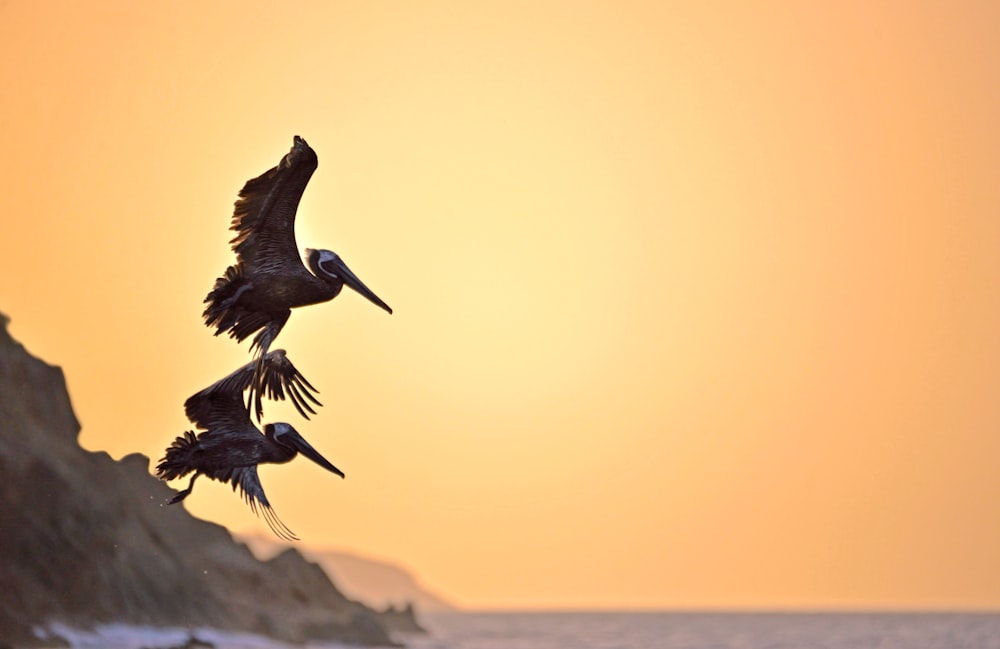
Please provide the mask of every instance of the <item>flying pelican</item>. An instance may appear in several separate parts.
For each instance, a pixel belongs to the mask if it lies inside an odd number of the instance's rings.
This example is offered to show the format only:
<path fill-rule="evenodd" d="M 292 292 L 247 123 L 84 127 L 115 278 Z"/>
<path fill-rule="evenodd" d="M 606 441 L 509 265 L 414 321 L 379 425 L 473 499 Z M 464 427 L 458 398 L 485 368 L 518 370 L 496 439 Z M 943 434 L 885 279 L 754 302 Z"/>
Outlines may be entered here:
<path fill-rule="evenodd" d="M 300 453 L 329 471 L 344 478 L 344 473 L 324 458 L 289 423 L 267 423 L 262 433 L 251 421 L 242 396 L 254 379 L 257 361 L 251 361 L 231 374 L 192 396 L 185 403 L 186 416 L 201 430 L 197 435 L 189 430 L 174 440 L 156 468 L 157 477 L 165 481 L 183 477 L 193 472 L 189 485 L 170 500 L 169 505 L 179 502 L 189 495 L 198 476 L 203 475 L 215 480 L 231 483 L 235 492 L 238 487 L 242 496 L 255 514 L 261 515 L 276 535 L 287 540 L 298 540 L 292 531 L 280 521 L 268 501 L 257 473 L 257 464 L 289 462 Z M 264 354 L 260 360 L 263 368 L 262 389 L 272 398 L 285 399 L 285 393 L 304 417 L 307 411 L 315 413 L 308 403 L 320 405 L 313 394 L 314 390 L 290 362 L 284 351 L 279 349 Z"/>
<path fill-rule="evenodd" d="M 227 268 L 204 300 L 207 305 L 203 314 L 207 326 L 216 328 L 215 336 L 225 331 L 240 342 L 255 333 L 250 349 L 258 359 L 265 354 L 289 318 L 292 308 L 326 302 L 336 297 L 346 285 L 391 314 L 392 310 L 354 274 L 337 254 L 329 250 L 304 249 L 307 268 L 298 254 L 294 231 L 294 223 L 298 204 L 310 178 L 318 165 L 317 155 L 303 138 L 295 135 L 292 148 L 277 165 L 259 176 L 246 182 L 235 205 L 231 228 L 237 233 L 231 242 L 238 261 Z M 251 387 L 251 397 L 258 388 L 261 367 L 258 363 L 256 378 Z"/>

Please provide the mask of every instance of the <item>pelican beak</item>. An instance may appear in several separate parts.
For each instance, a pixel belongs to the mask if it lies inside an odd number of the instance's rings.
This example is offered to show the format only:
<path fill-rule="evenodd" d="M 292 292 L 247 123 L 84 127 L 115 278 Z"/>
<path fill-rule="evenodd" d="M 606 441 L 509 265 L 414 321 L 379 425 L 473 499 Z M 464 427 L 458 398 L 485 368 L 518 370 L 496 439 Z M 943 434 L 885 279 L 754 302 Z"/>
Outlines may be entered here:
<path fill-rule="evenodd" d="M 299 434 L 291 435 L 289 440 L 297 451 L 317 464 L 331 472 L 343 478 L 345 474 L 327 460 L 319 453 Z"/>
<path fill-rule="evenodd" d="M 336 261 L 337 273 L 343 280 L 346 285 L 363 296 L 374 304 L 385 310 L 391 315 L 392 309 L 384 302 L 359 279 L 347 266 L 339 257 Z"/>

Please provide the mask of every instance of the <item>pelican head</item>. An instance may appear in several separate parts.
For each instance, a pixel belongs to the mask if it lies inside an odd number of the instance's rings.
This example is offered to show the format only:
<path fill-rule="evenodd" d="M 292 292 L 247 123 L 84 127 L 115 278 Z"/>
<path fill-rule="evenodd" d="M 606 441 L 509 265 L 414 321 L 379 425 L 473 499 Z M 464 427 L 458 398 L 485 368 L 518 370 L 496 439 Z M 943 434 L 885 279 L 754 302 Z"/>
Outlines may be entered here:
<path fill-rule="evenodd" d="M 285 423 L 265 424 L 265 436 L 270 437 L 274 442 L 291 450 L 295 453 L 300 453 L 322 467 L 341 477 L 345 477 L 343 472 L 333 465 L 314 449 L 290 424 Z"/>
<path fill-rule="evenodd" d="M 337 254 L 329 250 L 321 249 L 320 250 L 307 248 L 305 251 L 307 263 L 309 267 L 315 275 L 336 286 L 338 293 L 342 286 L 346 285 L 363 296 L 374 304 L 382 308 L 391 314 L 393 310 L 367 287 L 349 268 Z"/>

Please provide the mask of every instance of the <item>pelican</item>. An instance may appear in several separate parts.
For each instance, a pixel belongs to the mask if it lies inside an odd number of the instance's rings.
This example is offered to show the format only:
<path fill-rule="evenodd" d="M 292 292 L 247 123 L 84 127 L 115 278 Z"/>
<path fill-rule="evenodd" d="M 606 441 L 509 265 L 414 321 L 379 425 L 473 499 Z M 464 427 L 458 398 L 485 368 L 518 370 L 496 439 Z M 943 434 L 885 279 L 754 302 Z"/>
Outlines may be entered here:
<path fill-rule="evenodd" d="M 262 516 L 274 534 L 286 540 L 298 540 L 294 533 L 277 517 L 266 496 L 258 476 L 257 465 L 264 463 L 287 463 L 300 453 L 343 479 L 344 473 L 324 458 L 288 423 L 267 423 L 262 432 L 250 420 L 249 411 L 242 398 L 243 393 L 253 382 L 258 361 L 254 360 L 186 400 L 184 409 L 188 418 L 201 432 L 187 431 L 173 441 L 156 467 L 156 476 L 165 482 L 194 473 L 187 488 L 177 493 L 168 503 L 173 504 L 185 499 L 192 491 L 195 480 L 200 475 L 232 484 L 234 491 L 238 488 L 253 512 Z M 259 359 L 263 369 L 262 388 L 273 398 L 284 399 L 286 394 L 303 416 L 308 412 L 315 413 L 310 404 L 320 405 L 313 394 L 314 390 L 290 362 L 284 351 L 279 349 L 267 353 Z"/>
<path fill-rule="evenodd" d="M 203 314 L 207 326 L 216 328 L 215 336 L 226 331 L 239 342 L 255 333 L 250 349 L 258 359 L 265 354 L 287 321 L 293 308 L 329 301 L 336 297 L 346 285 L 391 314 L 392 310 L 354 274 L 337 254 L 329 250 L 305 248 L 305 264 L 297 251 L 294 228 L 297 207 L 310 178 L 318 165 L 317 155 L 304 139 L 296 135 L 291 149 L 276 166 L 257 177 L 246 182 L 235 205 L 231 228 L 237 233 L 230 243 L 238 258 L 216 282 L 204 301 L 207 305 Z M 259 388 L 260 364 L 250 394 Z"/>

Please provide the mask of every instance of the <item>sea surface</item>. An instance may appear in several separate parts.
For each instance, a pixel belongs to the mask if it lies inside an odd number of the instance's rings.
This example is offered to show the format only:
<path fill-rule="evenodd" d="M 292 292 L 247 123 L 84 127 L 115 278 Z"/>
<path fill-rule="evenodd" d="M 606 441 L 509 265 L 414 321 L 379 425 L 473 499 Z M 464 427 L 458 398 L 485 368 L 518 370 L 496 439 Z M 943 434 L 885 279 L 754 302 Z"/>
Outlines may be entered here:
<path fill-rule="evenodd" d="M 784 613 L 589 613 L 439 614 L 421 619 L 433 632 L 426 637 L 413 639 L 407 644 L 413 649 L 868 649 L 1000 649 L 1000 614 Z"/>
<path fill-rule="evenodd" d="M 431 631 L 426 634 L 399 637 L 410 649 L 1000 649 L 1000 613 L 619 613 L 464 613 L 421 614 L 420 621 Z M 109 625 L 85 632 L 60 627 L 53 629 L 78 649 L 133 649 L 179 645 L 192 635 L 221 649 L 287 649 L 291 646 L 251 635 L 226 633 L 207 629 L 156 629 L 124 625 Z M 345 645 L 311 644 L 308 649 L 340 649 Z"/>

